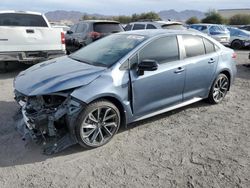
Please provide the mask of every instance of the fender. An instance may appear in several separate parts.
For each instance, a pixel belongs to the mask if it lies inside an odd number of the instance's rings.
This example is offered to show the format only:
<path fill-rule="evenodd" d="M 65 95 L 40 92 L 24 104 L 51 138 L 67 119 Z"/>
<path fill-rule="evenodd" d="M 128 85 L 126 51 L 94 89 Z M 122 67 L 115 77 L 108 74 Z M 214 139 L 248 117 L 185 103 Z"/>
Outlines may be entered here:
<path fill-rule="evenodd" d="M 129 81 L 130 83 L 128 72 L 124 70 L 123 74 L 118 74 L 112 73 L 110 77 L 109 70 L 108 72 L 100 76 L 95 80 L 89 84 L 81 87 L 75 90 L 71 93 L 71 96 L 87 104 L 91 103 L 92 102 L 101 98 L 110 97 L 115 98 L 123 106 L 126 122 L 129 123 L 132 121 L 133 114 L 132 113 L 130 102 L 128 95 L 129 89 Z"/>

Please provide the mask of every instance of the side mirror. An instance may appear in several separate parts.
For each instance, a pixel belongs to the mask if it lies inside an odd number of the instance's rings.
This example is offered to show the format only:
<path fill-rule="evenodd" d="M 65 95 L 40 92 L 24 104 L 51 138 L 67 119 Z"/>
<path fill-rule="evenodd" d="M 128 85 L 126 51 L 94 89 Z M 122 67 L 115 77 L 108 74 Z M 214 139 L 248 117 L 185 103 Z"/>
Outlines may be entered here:
<path fill-rule="evenodd" d="M 65 33 L 70 34 L 74 33 L 72 32 L 74 31 L 69 30 Z"/>
<path fill-rule="evenodd" d="M 148 59 L 146 60 L 144 60 L 138 64 L 138 74 L 140 75 L 144 75 L 144 71 L 154 71 L 158 69 L 158 66 L 157 61 Z"/>

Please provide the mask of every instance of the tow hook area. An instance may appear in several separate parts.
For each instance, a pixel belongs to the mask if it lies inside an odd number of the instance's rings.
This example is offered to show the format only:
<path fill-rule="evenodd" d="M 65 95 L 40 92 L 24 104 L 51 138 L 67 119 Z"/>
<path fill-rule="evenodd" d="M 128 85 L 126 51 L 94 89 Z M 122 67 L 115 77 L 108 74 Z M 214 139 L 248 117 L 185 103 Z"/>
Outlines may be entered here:
<path fill-rule="evenodd" d="M 21 108 L 16 118 L 16 128 L 18 132 L 22 135 L 22 140 L 32 140 L 36 143 L 41 146 L 44 154 L 49 155 L 60 152 L 66 148 L 73 145 L 77 143 L 77 141 L 74 135 L 74 123 L 83 106 L 81 103 L 75 101 L 68 98 L 62 103 L 56 107 L 50 108 L 48 107 L 44 109 L 44 101 L 39 98 L 31 99 L 34 101 L 20 102 Z M 43 108 L 40 108 L 41 105 Z"/>

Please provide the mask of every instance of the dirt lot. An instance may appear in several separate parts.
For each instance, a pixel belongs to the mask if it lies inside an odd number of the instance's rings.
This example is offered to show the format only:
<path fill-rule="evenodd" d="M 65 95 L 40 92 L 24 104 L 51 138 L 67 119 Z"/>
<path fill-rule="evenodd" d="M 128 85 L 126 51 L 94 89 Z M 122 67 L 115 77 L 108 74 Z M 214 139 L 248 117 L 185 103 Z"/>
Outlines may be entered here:
<path fill-rule="evenodd" d="M 140 122 L 131 125 L 129 129 L 123 130 L 106 146 L 93 150 L 84 150 L 79 146 L 74 146 L 59 154 L 52 156 L 44 156 L 34 143 L 22 141 L 20 136 L 14 129 L 14 123 L 13 116 L 17 110 L 17 106 L 13 99 L 13 91 L 12 84 L 14 76 L 24 67 L 12 69 L 10 73 L 0 74 L 0 184 L 0 188 L 29 187 L 192 187 L 250 187 L 250 69 L 242 65 L 250 62 L 247 58 L 247 51 L 240 51 L 238 55 L 238 77 L 233 88 L 222 104 L 212 106 L 202 102 Z"/>

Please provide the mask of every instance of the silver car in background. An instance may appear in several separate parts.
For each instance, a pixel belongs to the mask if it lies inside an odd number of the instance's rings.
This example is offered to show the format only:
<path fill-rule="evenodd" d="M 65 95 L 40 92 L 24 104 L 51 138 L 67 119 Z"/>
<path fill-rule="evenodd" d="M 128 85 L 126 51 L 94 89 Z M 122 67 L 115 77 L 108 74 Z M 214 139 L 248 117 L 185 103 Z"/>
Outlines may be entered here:
<path fill-rule="evenodd" d="M 245 30 L 243 30 L 233 27 L 227 27 L 227 28 L 230 32 L 230 46 L 234 49 L 240 49 L 245 47 L 249 47 L 250 45 L 250 32 Z"/>
<path fill-rule="evenodd" d="M 235 56 L 234 51 L 222 45 L 213 39 L 201 33 L 186 31 L 156 29 L 125 32 L 114 34 L 99 40 L 77 51 L 71 55 L 51 60 L 34 66 L 20 73 L 15 79 L 14 84 L 16 101 L 21 105 L 23 120 L 23 124 L 19 125 L 19 130 L 24 130 L 35 140 L 43 143 L 45 153 L 50 154 L 61 150 L 73 144 L 77 143 L 86 148 L 96 148 L 109 142 L 121 126 L 166 112 L 205 99 L 214 104 L 220 103 L 224 99 L 234 80 L 236 72 Z"/>
<path fill-rule="evenodd" d="M 180 30 L 184 30 L 188 29 L 180 22 L 174 21 L 150 21 L 144 20 L 146 21 L 142 21 L 132 22 L 126 25 L 124 29 L 125 29 L 125 31 L 137 30 L 154 29 L 169 29 Z"/>
<path fill-rule="evenodd" d="M 230 43 L 230 33 L 228 29 L 223 25 L 215 24 L 194 24 L 190 26 L 190 28 L 195 29 L 208 35 L 216 40 L 222 44 L 226 46 L 228 46 Z"/>

